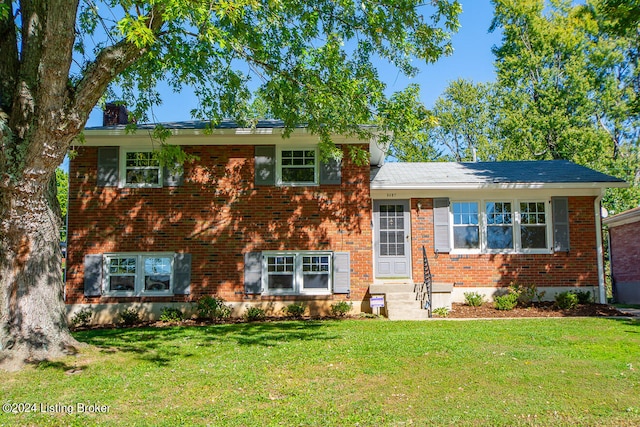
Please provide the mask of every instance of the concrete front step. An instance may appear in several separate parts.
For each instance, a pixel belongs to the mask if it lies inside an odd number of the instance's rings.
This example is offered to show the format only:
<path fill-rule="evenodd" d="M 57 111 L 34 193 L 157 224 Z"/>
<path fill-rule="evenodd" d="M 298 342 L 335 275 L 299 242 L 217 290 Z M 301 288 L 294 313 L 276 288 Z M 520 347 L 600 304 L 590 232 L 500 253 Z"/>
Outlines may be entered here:
<path fill-rule="evenodd" d="M 370 287 L 370 293 L 373 295 L 385 295 L 385 309 L 387 316 L 390 320 L 424 320 L 428 319 L 428 311 L 421 308 L 421 302 L 416 299 L 415 287 L 413 283 L 406 280 L 397 279 L 373 283 Z M 450 297 L 453 285 L 448 283 L 433 283 L 433 308 L 444 307 L 451 308 Z"/>

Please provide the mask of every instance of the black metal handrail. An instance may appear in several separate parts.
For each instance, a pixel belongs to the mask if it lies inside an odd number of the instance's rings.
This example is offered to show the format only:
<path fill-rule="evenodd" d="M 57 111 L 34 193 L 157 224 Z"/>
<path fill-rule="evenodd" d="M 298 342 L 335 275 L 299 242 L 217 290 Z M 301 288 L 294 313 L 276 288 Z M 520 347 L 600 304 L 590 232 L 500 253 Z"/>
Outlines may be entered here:
<path fill-rule="evenodd" d="M 431 318 L 432 316 L 432 276 L 429 265 L 426 253 L 426 250 L 424 246 L 422 246 L 423 260 L 423 276 L 424 278 L 422 283 L 416 283 L 414 287 L 414 291 L 416 294 L 416 299 L 420 301 L 422 309 L 428 310 L 428 317 Z"/>

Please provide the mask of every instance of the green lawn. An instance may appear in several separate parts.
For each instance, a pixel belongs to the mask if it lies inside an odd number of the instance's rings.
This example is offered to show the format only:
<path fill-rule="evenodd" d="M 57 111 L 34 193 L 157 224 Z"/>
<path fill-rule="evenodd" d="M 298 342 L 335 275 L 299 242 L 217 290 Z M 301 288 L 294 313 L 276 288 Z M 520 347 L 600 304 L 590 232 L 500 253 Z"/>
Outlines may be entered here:
<path fill-rule="evenodd" d="M 382 320 L 298 321 L 157 329 L 125 329 L 77 332 L 78 340 L 94 345 L 76 357 L 11 374 L 1 374 L 0 391 L 3 404 L 12 403 L 15 410 L 19 403 L 35 404 L 27 414 L 0 413 L 0 425 L 119 425 L 306 426 L 424 426 L 428 425 L 511 426 L 525 425 L 640 426 L 640 322 L 626 319 L 551 319 L 466 321 L 392 322 Z M 107 405 L 108 413 L 78 413 L 78 405 Z"/>

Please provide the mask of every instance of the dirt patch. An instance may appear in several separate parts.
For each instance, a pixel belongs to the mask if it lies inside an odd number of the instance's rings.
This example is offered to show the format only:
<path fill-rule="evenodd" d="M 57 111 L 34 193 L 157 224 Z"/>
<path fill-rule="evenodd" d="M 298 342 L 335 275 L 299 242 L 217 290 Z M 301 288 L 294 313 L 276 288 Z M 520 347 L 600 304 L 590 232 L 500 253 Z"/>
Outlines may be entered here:
<path fill-rule="evenodd" d="M 614 307 L 602 304 L 582 304 L 573 309 L 565 310 L 559 308 L 552 302 L 533 303 L 530 307 L 518 307 L 512 310 L 497 310 L 492 303 L 486 303 L 478 307 L 474 307 L 459 303 L 452 303 L 452 309 L 447 316 L 450 318 L 517 318 L 540 317 L 554 317 L 585 316 L 589 317 L 616 316 L 627 316 L 626 314 L 619 311 Z"/>

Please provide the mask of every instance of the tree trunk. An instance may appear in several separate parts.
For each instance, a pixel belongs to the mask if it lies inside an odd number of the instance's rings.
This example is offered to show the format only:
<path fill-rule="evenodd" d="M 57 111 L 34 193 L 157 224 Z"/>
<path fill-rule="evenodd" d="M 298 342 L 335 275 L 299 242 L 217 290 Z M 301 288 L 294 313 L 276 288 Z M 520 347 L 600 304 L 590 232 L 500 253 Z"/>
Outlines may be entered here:
<path fill-rule="evenodd" d="M 2 188 L 3 193 L 0 197 L 0 209 L 3 213 L 0 225 L 0 281 L 3 285 L 0 289 L 0 367 L 10 371 L 20 369 L 23 365 L 72 353 L 79 344 L 71 335 L 67 325 L 63 291 L 61 256 L 59 244 L 59 231 L 60 217 L 56 211 L 55 188 L 43 189 L 40 176 L 36 179 L 26 178 Z"/>

